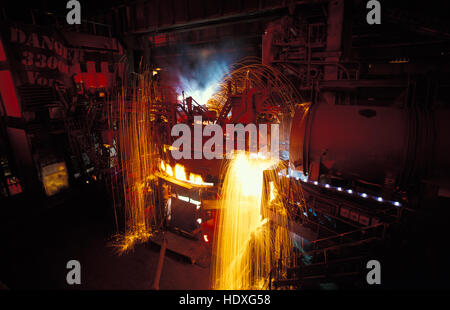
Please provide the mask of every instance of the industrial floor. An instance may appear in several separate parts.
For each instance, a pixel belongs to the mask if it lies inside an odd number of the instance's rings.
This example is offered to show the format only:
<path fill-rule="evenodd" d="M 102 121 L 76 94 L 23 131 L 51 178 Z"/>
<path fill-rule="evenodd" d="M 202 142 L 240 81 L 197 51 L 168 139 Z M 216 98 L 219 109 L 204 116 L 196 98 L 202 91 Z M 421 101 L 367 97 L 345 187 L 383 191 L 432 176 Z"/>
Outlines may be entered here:
<path fill-rule="evenodd" d="M 113 212 L 104 190 L 92 185 L 70 192 L 62 201 L 51 206 L 33 200 L 15 199 L 0 202 L 0 289 L 45 289 L 68 290 L 80 289 L 95 290 L 152 290 L 160 249 L 159 245 L 148 243 L 139 245 L 131 252 L 117 256 L 115 249 L 109 245 L 115 232 Z M 411 223 L 411 229 L 401 230 L 402 235 L 396 240 L 387 240 L 383 254 L 383 288 L 439 288 L 448 288 L 448 279 L 450 275 L 449 260 L 449 252 L 445 250 L 446 246 L 445 239 L 437 237 L 447 233 L 447 220 L 450 216 L 447 199 L 434 207 L 430 205 L 416 216 L 417 220 Z M 166 251 L 160 282 L 160 289 L 165 290 L 177 289 L 182 290 L 209 289 L 210 275 L 209 265 L 203 261 L 193 265 L 186 257 Z M 74 259 L 81 263 L 81 285 L 70 285 L 66 284 L 67 262 Z M 431 222 L 435 225 L 424 225 Z"/>
<path fill-rule="evenodd" d="M 104 194 L 98 188 L 88 187 L 69 194 L 63 203 L 52 207 L 45 206 L 22 200 L 1 202 L 0 231 L 1 252 L 0 257 L 0 283 L 11 289 L 80 289 L 145 290 L 152 289 L 160 250 L 159 246 L 150 243 L 137 245 L 132 252 L 125 254 L 117 255 L 114 248 L 109 245 L 115 230 L 112 210 Z M 209 265 L 203 263 L 203 267 L 192 263 L 184 257 L 167 251 L 160 280 L 160 289 L 209 289 Z M 66 284 L 67 262 L 74 259 L 81 263 L 81 285 L 70 285 Z"/>

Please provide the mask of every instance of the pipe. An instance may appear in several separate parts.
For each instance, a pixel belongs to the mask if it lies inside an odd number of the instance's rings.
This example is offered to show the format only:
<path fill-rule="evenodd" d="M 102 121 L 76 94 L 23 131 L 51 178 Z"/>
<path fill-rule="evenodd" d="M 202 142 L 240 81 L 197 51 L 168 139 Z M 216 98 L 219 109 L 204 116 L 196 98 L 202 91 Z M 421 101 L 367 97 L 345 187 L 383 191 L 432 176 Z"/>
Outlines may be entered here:
<path fill-rule="evenodd" d="M 167 240 L 165 236 L 165 233 L 163 233 L 163 241 L 161 247 L 158 263 L 155 277 L 153 287 L 154 290 L 159 290 L 159 284 L 162 271 L 163 263 L 164 263 L 165 253 L 167 245 Z"/>
<path fill-rule="evenodd" d="M 292 168 L 299 170 L 308 175 L 311 180 L 319 180 L 321 175 L 379 185 L 383 188 L 387 183 L 403 189 L 407 189 L 425 178 L 447 178 L 450 174 L 450 144 L 448 137 L 450 133 L 450 122 L 446 121 L 450 116 L 450 110 L 446 109 L 427 110 L 423 109 L 401 109 L 392 107 L 333 105 L 320 102 L 310 106 L 302 105 L 297 108 L 292 122 L 290 140 L 290 164 Z"/>

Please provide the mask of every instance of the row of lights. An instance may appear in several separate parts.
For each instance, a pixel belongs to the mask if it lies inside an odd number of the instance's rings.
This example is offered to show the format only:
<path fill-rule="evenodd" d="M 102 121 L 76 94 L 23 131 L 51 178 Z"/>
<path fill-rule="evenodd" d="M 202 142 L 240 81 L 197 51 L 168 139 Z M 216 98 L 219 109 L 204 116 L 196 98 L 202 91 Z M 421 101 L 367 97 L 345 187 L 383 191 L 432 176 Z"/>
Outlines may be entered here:
<path fill-rule="evenodd" d="M 386 202 L 390 203 L 395 206 L 397 207 L 401 207 L 402 205 L 400 202 L 396 201 L 392 201 L 386 200 L 381 197 L 373 196 L 369 195 L 366 193 L 360 193 L 356 192 L 351 189 L 345 189 L 341 187 L 336 187 L 329 184 L 324 184 L 320 183 L 317 181 L 309 181 L 307 177 L 303 176 L 304 177 L 295 177 L 295 180 L 299 181 L 300 180 L 305 183 L 314 184 L 312 185 L 324 187 L 328 189 L 332 189 L 336 190 L 340 192 L 345 192 L 350 195 L 359 196 L 365 199 L 372 199 L 377 201 L 381 203 Z M 288 178 L 292 177 L 288 174 L 284 174 L 280 172 L 278 174 L 279 176 L 283 176 Z"/>

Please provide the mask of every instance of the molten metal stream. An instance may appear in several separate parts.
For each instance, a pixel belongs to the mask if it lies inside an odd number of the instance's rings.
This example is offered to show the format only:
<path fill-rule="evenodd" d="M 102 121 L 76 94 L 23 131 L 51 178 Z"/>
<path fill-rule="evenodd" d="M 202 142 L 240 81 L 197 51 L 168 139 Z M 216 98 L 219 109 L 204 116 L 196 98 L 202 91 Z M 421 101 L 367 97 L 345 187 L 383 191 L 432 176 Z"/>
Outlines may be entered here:
<path fill-rule="evenodd" d="M 153 180 L 154 171 L 158 168 L 160 148 L 160 142 L 155 138 L 153 121 L 154 117 L 153 113 L 157 101 L 150 72 L 145 71 L 133 81 L 133 87 L 124 87 L 118 97 L 119 108 L 118 113 L 118 140 L 121 163 L 116 175 L 122 175 L 123 180 L 115 182 L 114 186 L 116 191 L 122 187 L 123 199 L 118 200 L 123 202 L 125 221 L 124 231 L 116 244 L 119 248 L 119 252 L 124 252 L 130 249 L 138 242 L 146 241 L 152 233 L 152 222 L 156 219 L 154 214 L 157 198 Z"/>
<path fill-rule="evenodd" d="M 289 252 L 291 248 L 288 231 L 285 227 L 270 225 L 267 219 L 263 219 L 261 212 L 261 206 L 263 194 L 263 171 L 275 164 L 275 160 L 268 160 L 250 157 L 244 154 L 238 154 L 230 164 L 226 173 L 222 190 L 221 211 L 216 229 L 215 252 L 212 269 L 212 288 L 228 290 L 253 289 L 261 289 L 266 288 L 270 272 L 275 263 L 289 258 Z M 271 190 L 270 196 L 274 196 L 274 190 Z"/>

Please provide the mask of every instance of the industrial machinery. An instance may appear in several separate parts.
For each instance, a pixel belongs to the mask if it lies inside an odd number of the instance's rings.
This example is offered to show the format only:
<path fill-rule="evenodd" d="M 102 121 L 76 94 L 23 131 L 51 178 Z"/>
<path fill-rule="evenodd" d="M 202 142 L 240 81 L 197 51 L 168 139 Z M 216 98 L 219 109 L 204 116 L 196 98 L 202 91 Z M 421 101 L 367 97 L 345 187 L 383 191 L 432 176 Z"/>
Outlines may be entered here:
<path fill-rule="evenodd" d="M 9 21 L 7 17 L 2 27 L 1 60 L 2 129 L 10 146 L 10 170 L 21 177 L 7 178 L 9 183 L 14 179 L 24 191 L 36 197 L 63 197 L 57 193 L 68 191 L 71 183 L 88 183 L 102 177 L 110 167 L 110 157 L 114 157 L 114 141 L 108 140 L 107 128 L 107 111 L 106 98 L 110 97 L 113 89 L 121 81 L 117 78 L 123 75 L 124 64 L 120 62 L 124 50 L 118 40 L 107 34 L 108 26 L 96 24 L 97 32 L 83 32 L 67 27 L 52 28 L 35 24 L 23 24 Z M 31 11 L 32 16 L 37 19 L 43 15 L 48 16 L 43 12 Z M 6 157 L 1 163 L 7 163 Z"/>
<path fill-rule="evenodd" d="M 246 161 L 233 167 L 238 186 L 230 189 L 234 204 L 242 205 L 242 209 L 230 207 L 240 217 L 255 217 L 255 228 L 240 240 L 253 251 L 267 255 L 265 263 L 255 263 L 265 278 L 245 283 L 250 289 L 356 288 L 366 287 L 364 272 L 368 260 L 382 258 L 394 269 L 401 265 L 394 256 L 405 248 L 415 249 L 415 242 L 429 244 L 428 253 L 436 245 L 422 234 L 428 227 L 446 225 L 443 207 L 450 196 L 450 90 L 448 66 L 450 27 L 411 10 L 402 12 L 391 3 L 383 4 L 383 24 L 374 26 L 367 23 L 365 1 L 353 0 L 259 1 L 181 1 L 176 10 L 172 2 L 148 0 L 131 2 L 100 12 L 94 17 L 97 21 L 78 26 L 49 27 L 11 23 L 2 25 L 0 52 L 1 129 L 0 134 L 0 194 L 5 197 L 24 192 L 44 197 L 60 197 L 72 186 L 102 181 L 109 192 L 114 210 L 116 230 L 121 234 L 121 249 L 127 250 L 138 240 L 164 244 L 159 237 L 172 238 L 171 249 L 197 262 L 199 258 L 195 251 L 179 249 L 185 244 L 192 248 L 198 243 L 209 252 L 224 224 L 217 219 L 223 214 L 225 180 L 230 163 L 224 149 L 222 158 L 198 158 L 209 136 L 190 144 L 191 158 L 174 159 L 171 153 L 176 138 L 171 134 L 175 125 L 184 125 L 193 133 L 198 129 L 201 134 L 208 125 L 219 125 L 225 133 L 219 139 L 225 146 L 232 137 L 224 131 L 227 125 L 279 125 L 279 159 L 258 166 Z M 244 151 L 250 154 L 249 135 L 244 134 Z M 201 65 L 209 68 L 200 74 L 187 74 Z M 195 96 L 201 91 L 209 95 L 205 103 Z M 239 147 L 233 131 L 233 151 Z M 264 228 L 263 239 L 253 237 Z M 228 256 L 238 256 L 228 246 Z M 264 146 L 259 142 L 254 157 Z M 250 274 L 248 264 L 240 267 Z"/>
<path fill-rule="evenodd" d="M 241 69 L 232 67 L 212 98 L 209 107 L 198 104 L 195 97 L 182 98 L 174 110 L 175 116 L 167 119 L 192 125 L 195 116 L 202 116 L 204 121 L 224 125 L 228 123 L 277 123 L 281 125 L 280 135 L 281 165 L 266 173 L 279 175 L 279 180 L 272 183 L 281 199 L 269 200 L 269 178 L 265 184 L 264 216 L 272 223 L 282 225 L 288 217 L 288 226 L 300 255 L 294 255 L 287 273 L 278 272 L 275 265 L 269 282 L 271 288 L 300 288 L 333 285 L 340 287 L 363 287 L 361 274 L 368 258 L 391 251 L 384 246 L 391 237 L 431 199 L 448 196 L 449 163 L 447 158 L 449 129 L 445 121 L 448 117 L 447 83 L 444 74 L 429 75 L 427 70 L 438 71 L 439 65 L 423 67 L 445 55 L 432 41 L 433 37 L 446 37 L 446 31 L 429 21 L 424 21 L 432 32 L 413 25 L 398 30 L 396 43 L 384 41 L 382 35 L 388 36 L 388 27 L 380 27 L 382 33 L 374 34 L 364 20 L 355 16 L 364 16 L 364 9 L 360 2 L 330 1 L 293 2 L 288 5 L 272 8 L 270 19 L 263 13 L 254 25 L 262 25 L 261 52 L 262 60 L 253 64 L 244 62 Z M 128 29 L 127 31 L 148 37 L 153 59 L 161 67 L 170 57 L 171 45 L 189 38 L 183 35 L 184 30 L 196 33 L 195 38 L 208 40 L 210 34 L 193 24 L 185 24 L 182 31 L 168 26 L 161 32 Z M 177 161 L 188 171 L 202 175 L 206 181 L 220 186 L 222 160 L 183 160 Z M 412 17 L 387 7 L 386 23 L 393 27 Z M 430 47 L 424 55 L 422 48 L 414 43 L 420 36 L 422 44 Z M 277 204 L 283 205 L 288 214 L 279 214 Z M 227 29 L 228 25 L 217 25 L 211 22 L 218 29 Z M 161 71 L 174 69 L 168 66 Z"/>
<path fill-rule="evenodd" d="M 312 23 L 304 22 L 309 18 L 301 13 L 270 23 L 263 38 L 263 61 L 277 67 L 300 85 L 301 96 L 307 100 L 297 106 L 292 122 L 289 143 L 289 166 L 277 172 L 281 179 L 277 184 L 278 191 L 285 200 L 288 207 L 292 230 L 301 244 L 302 257 L 288 273 L 271 282 L 276 287 L 315 287 L 336 284 L 340 287 L 365 287 L 361 275 L 365 269 L 365 263 L 372 257 L 390 257 L 386 253 L 394 250 L 386 246 L 388 238 L 406 238 L 411 220 L 438 199 L 447 199 L 449 173 L 447 156 L 449 149 L 447 119 L 449 115 L 448 103 L 430 100 L 430 84 L 434 85 L 434 99 L 445 90 L 445 78 L 437 75 L 432 83 L 425 77 L 418 64 L 422 61 L 414 58 L 414 47 L 408 50 L 412 58 L 402 58 L 397 50 L 399 58 L 393 60 L 391 55 L 375 56 L 359 44 L 359 37 L 354 28 L 352 47 L 341 45 L 345 41 L 344 2 L 329 2 L 327 19 Z M 267 202 L 268 215 L 276 223 L 278 218 L 271 210 L 274 206 Z M 395 71 L 395 67 L 407 63 L 411 71 Z M 432 48 L 430 54 L 440 53 Z M 403 230 L 402 234 L 393 232 Z"/>

